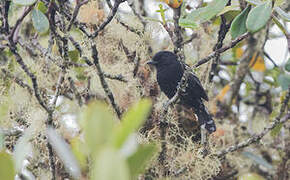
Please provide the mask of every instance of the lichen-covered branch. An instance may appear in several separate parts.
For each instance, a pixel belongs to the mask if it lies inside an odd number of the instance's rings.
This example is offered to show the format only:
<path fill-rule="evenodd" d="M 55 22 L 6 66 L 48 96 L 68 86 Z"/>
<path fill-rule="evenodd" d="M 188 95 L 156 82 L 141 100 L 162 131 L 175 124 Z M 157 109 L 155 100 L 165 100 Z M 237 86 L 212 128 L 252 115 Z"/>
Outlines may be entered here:
<path fill-rule="evenodd" d="M 269 132 L 277 126 L 277 125 L 286 123 L 290 118 L 290 113 L 289 109 L 285 116 L 283 116 L 284 113 L 289 102 L 290 96 L 290 90 L 289 88 L 287 94 L 282 104 L 279 115 L 275 118 L 273 122 L 272 122 L 260 133 L 256 135 L 254 135 L 248 139 L 239 143 L 236 145 L 231 146 L 225 149 L 218 152 L 217 155 L 220 157 L 225 155 L 228 153 L 236 151 L 240 149 L 248 146 L 260 140 Z"/>

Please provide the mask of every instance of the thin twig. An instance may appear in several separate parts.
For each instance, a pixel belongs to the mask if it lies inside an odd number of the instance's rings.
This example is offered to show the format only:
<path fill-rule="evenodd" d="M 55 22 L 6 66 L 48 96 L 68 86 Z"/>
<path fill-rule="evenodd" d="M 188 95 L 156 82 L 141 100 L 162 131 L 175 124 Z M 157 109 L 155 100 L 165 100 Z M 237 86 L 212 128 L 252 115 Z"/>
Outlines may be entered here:
<path fill-rule="evenodd" d="M 208 62 L 209 61 L 213 58 L 217 56 L 217 54 L 223 53 L 223 52 L 227 51 L 227 50 L 232 48 L 240 42 L 249 36 L 249 33 L 248 32 L 244 34 L 234 40 L 229 44 L 221 48 L 216 50 L 206 57 L 200 60 L 193 66 L 194 68 L 198 67 L 203 64 Z"/>
<path fill-rule="evenodd" d="M 121 118 L 121 112 L 115 101 L 114 95 L 113 94 L 108 84 L 105 79 L 104 72 L 103 72 L 101 67 L 99 63 L 98 52 L 95 44 L 92 39 L 91 42 L 91 46 L 93 62 L 97 70 L 97 72 L 101 82 L 101 84 L 110 102 L 118 117 Z"/>
<path fill-rule="evenodd" d="M 17 83 L 17 84 L 23 88 L 27 89 L 27 90 L 31 96 L 32 94 L 33 96 L 33 89 L 27 84 L 23 82 L 24 81 L 19 78 L 14 76 L 9 72 L 4 69 L 1 69 L 2 71 L 5 75 L 5 76 L 10 78 Z"/>
<path fill-rule="evenodd" d="M 81 7 L 82 6 L 89 2 L 88 0 L 84 0 L 81 2 L 80 2 L 81 0 L 76 0 L 76 6 L 74 10 L 73 14 L 68 26 L 67 31 L 71 31 L 70 30 L 78 14 Z"/>
<path fill-rule="evenodd" d="M 101 32 L 111 21 L 116 14 L 118 10 L 119 5 L 123 2 L 125 1 L 122 0 L 116 0 L 114 5 L 111 11 L 106 20 L 106 21 L 103 22 L 95 32 L 90 35 L 90 38 L 96 38 L 94 37 L 98 36 L 99 32 Z"/>
<path fill-rule="evenodd" d="M 14 36 L 15 33 L 18 28 L 19 24 L 20 25 L 24 19 L 29 13 L 29 12 L 33 9 L 34 5 L 33 3 L 32 5 L 27 8 L 27 6 L 20 18 L 18 19 L 17 20 L 14 26 L 9 35 L 10 44 L 11 43 L 15 43 L 14 40 L 15 39 Z"/>
<path fill-rule="evenodd" d="M 236 145 L 231 146 L 225 149 L 218 152 L 217 155 L 220 157 L 225 155 L 230 152 L 233 152 L 245 147 L 249 146 L 249 145 L 259 141 L 260 140 L 270 131 L 280 124 L 284 124 L 286 122 L 290 119 L 290 111 L 288 111 L 286 115 L 283 117 L 282 117 L 285 110 L 288 105 L 290 97 L 290 89 L 288 89 L 288 92 L 282 104 L 279 115 L 277 116 L 273 122 L 266 127 L 264 129 L 262 132 L 256 135 L 254 135 L 248 139 L 239 143 Z"/>

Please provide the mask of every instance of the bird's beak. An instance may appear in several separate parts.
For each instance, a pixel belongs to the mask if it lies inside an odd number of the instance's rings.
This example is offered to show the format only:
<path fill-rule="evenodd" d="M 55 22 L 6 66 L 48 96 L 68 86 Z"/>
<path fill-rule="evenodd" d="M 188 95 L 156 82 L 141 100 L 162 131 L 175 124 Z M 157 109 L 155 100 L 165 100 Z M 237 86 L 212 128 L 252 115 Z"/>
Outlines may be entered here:
<path fill-rule="evenodd" d="M 158 63 L 156 61 L 150 60 L 145 63 L 151 65 L 156 65 Z"/>

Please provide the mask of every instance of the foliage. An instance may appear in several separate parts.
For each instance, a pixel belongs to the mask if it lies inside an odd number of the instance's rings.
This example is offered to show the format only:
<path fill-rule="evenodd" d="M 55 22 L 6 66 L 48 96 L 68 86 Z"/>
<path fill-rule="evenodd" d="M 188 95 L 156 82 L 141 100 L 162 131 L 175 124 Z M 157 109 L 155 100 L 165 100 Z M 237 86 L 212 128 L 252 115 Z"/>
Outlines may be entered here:
<path fill-rule="evenodd" d="M 281 58 L 275 58 L 267 49 L 274 49 L 271 44 L 272 40 L 281 39 L 289 41 L 289 31 L 286 26 L 290 19 L 287 10 L 290 2 L 283 0 L 247 0 L 243 1 L 233 0 L 192 1 L 172 0 L 134 0 L 128 4 L 117 0 L 111 5 L 110 1 L 98 0 L 62 1 L 28 0 L 0 1 L 0 175 L 0 179 L 14 179 L 17 175 L 29 179 L 162 179 L 166 178 L 181 179 L 223 179 L 227 178 L 256 179 L 286 177 L 288 171 L 280 172 L 280 169 L 286 169 L 289 140 L 289 122 L 284 119 L 289 112 L 290 58 L 284 56 L 281 47 Z M 193 109 L 188 109 L 175 102 L 166 110 L 164 105 L 169 101 L 160 91 L 156 83 L 155 72 L 145 64 L 159 50 L 174 51 L 198 76 L 209 97 L 209 101 L 206 105 L 217 125 L 217 131 L 208 137 L 206 146 L 200 143 L 200 128 Z M 218 156 L 226 150 L 224 158 Z M 241 143 L 241 147 L 234 149 Z M 276 25 L 279 31 L 275 31 Z"/>

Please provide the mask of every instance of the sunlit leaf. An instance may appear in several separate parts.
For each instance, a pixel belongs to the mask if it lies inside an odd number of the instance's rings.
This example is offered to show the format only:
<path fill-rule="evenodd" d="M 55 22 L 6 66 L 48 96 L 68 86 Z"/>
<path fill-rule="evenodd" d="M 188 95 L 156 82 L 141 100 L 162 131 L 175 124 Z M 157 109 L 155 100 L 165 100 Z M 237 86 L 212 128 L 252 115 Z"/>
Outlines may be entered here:
<path fill-rule="evenodd" d="M 247 17 L 249 12 L 251 8 L 249 5 L 248 7 L 243 10 L 242 13 L 239 14 L 233 21 L 230 28 L 232 38 L 234 39 L 239 36 L 245 33 L 246 31 L 247 33 L 246 23 Z"/>
<path fill-rule="evenodd" d="M 14 163 L 13 165 L 13 160 L 12 156 L 4 151 L 0 151 L 0 179 L 3 180 L 14 180 L 15 172 Z"/>
<path fill-rule="evenodd" d="M 242 152 L 243 155 L 248 158 L 252 160 L 256 163 L 265 167 L 269 169 L 273 169 L 273 166 L 266 161 L 266 160 L 261 157 L 254 154 L 250 152 Z"/>
<path fill-rule="evenodd" d="M 130 174 L 134 177 L 143 172 L 145 172 L 144 171 L 146 167 L 146 163 L 150 161 L 150 160 L 157 151 L 157 146 L 153 144 L 147 144 L 145 145 L 140 145 L 135 153 L 127 159 L 130 171 Z"/>
<path fill-rule="evenodd" d="M 97 155 L 94 159 L 91 176 L 90 180 L 128 180 L 132 178 L 130 178 L 129 169 L 125 159 L 123 158 L 119 152 L 111 148 L 105 147 L 97 154 Z"/>
<path fill-rule="evenodd" d="M 117 128 L 114 134 L 113 141 L 116 148 L 120 148 L 126 140 L 128 136 L 139 128 L 144 122 L 149 114 L 149 113 L 151 109 L 151 101 L 148 99 L 145 99 L 141 100 L 131 108 L 130 108 L 128 112 L 125 113 L 121 121 L 121 123 Z"/>
<path fill-rule="evenodd" d="M 81 175 L 81 171 L 80 170 L 79 165 L 76 160 L 72 152 L 70 147 L 62 137 L 52 128 L 47 128 L 46 133 L 47 131 L 47 134 L 48 140 L 54 150 L 60 159 L 63 163 L 65 168 L 70 174 L 70 175 L 76 179 L 79 179 Z"/>
<path fill-rule="evenodd" d="M 228 83 L 227 85 L 223 87 L 223 88 L 217 96 L 216 98 L 220 101 L 222 102 L 226 94 L 230 89 L 230 87 Z"/>
<path fill-rule="evenodd" d="M 290 75 L 288 74 L 280 74 L 278 77 L 278 82 L 279 84 L 282 88 L 282 90 L 287 90 L 290 86 Z"/>
<path fill-rule="evenodd" d="M 26 5 L 31 5 L 37 1 L 35 0 L 12 0 L 12 2 L 19 5 L 23 5 L 28 6 Z"/>
<path fill-rule="evenodd" d="M 266 2 L 264 3 L 259 5 L 254 8 L 249 12 L 248 17 L 246 21 L 246 26 L 249 31 L 253 33 L 258 31 L 265 26 L 268 21 L 270 18 L 272 11 L 272 3 L 270 2 Z"/>
<path fill-rule="evenodd" d="M 49 28 L 49 22 L 47 18 L 40 10 L 34 9 L 32 11 L 32 19 L 33 25 L 37 32 L 38 32 L 42 34 L 46 32 Z"/>
<path fill-rule="evenodd" d="M 113 113 L 109 110 L 108 106 L 100 102 L 94 102 L 90 104 L 89 104 L 83 112 L 82 111 L 81 123 L 84 130 L 86 144 L 87 144 L 91 153 L 96 153 L 100 147 L 107 143 L 108 139 L 111 138 L 113 128 L 114 124 L 114 118 Z"/>

